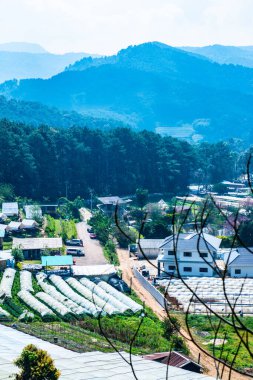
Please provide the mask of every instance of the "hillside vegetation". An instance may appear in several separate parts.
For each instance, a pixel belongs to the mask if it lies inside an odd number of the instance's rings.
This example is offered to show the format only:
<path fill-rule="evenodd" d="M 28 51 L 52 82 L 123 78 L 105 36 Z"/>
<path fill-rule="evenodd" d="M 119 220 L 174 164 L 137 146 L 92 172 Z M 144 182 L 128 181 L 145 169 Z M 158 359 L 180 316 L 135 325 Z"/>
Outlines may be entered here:
<path fill-rule="evenodd" d="M 65 195 L 67 186 L 69 199 L 73 199 L 78 196 L 86 196 L 90 193 L 87 189 L 92 188 L 96 194 L 103 195 L 111 194 L 116 195 L 134 194 L 137 188 L 144 188 L 154 193 L 160 192 L 174 194 L 186 193 L 189 182 L 195 179 L 204 181 L 219 182 L 226 178 L 233 178 L 235 168 L 233 164 L 235 157 L 228 144 L 222 143 L 212 144 L 204 143 L 194 147 L 187 142 L 174 139 L 170 137 L 164 138 L 152 132 L 144 131 L 134 133 L 131 129 L 121 128 L 106 131 L 96 130 L 81 127 L 61 128 L 43 126 L 36 128 L 22 124 L 12 123 L 3 119 L 0 123 L 0 161 L 5 164 L 0 166 L 0 182 L 13 185 L 15 194 L 20 196 L 40 199 L 47 197 L 53 200 Z"/>
<path fill-rule="evenodd" d="M 85 58 L 76 63 L 60 74 L 55 76 L 48 80 L 32 80 L 10 81 L 0 85 L 0 93 L 22 100 L 36 101 L 63 109 L 72 110 L 94 116 L 106 118 L 115 118 L 129 124 L 135 128 L 153 130 L 158 127 L 168 127 L 190 125 L 193 130 L 191 139 L 201 138 L 211 141 L 215 141 L 237 136 L 247 141 L 252 141 L 253 112 L 251 107 L 253 100 L 253 70 L 245 67 L 229 65 L 221 65 L 213 62 L 203 57 L 158 43 L 147 43 L 137 46 L 133 46 L 121 51 L 115 56 L 103 58 Z"/>

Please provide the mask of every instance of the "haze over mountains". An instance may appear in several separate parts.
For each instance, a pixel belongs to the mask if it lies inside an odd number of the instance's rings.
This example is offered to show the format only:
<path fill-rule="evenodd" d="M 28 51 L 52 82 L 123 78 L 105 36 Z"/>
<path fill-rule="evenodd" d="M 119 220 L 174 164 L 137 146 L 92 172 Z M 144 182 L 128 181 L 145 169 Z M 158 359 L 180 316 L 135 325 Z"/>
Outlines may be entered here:
<path fill-rule="evenodd" d="M 253 46 L 242 46 L 238 47 L 234 46 L 212 45 L 211 46 L 197 47 L 182 47 L 183 50 L 201 55 L 215 62 L 222 64 L 228 64 L 241 65 L 246 67 L 253 68 Z"/>
<path fill-rule="evenodd" d="M 228 51 L 227 47 L 189 48 L 191 52 L 175 48 L 156 42 L 129 47 L 120 51 L 117 55 L 106 57 L 85 57 L 74 63 L 72 62 L 60 73 L 47 80 L 40 79 L 14 80 L 3 83 L 0 87 L 0 93 L 8 98 L 31 102 L 39 102 L 50 107 L 55 107 L 70 112 L 74 111 L 89 117 L 115 120 L 115 125 L 119 121 L 136 129 L 143 129 L 154 130 L 160 127 L 175 127 L 187 131 L 189 141 L 197 141 L 201 139 L 212 141 L 236 137 L 249 141 L 253 141 L 253 69 L 232 65 L 222 65 L 212 61 L 224 59 Z M 240 48 L 233 48 L 234 55 L 239 61 L 241 52 Z M 47 54 L 28 53 L 39 57 Z M 208 56 L 207 51 L 212 51 L 213 56 Z M 250 47 L 247 54 L 250 58 Z"/>
<path fill-rule="evenodd" d="M 91 56 L 87 53 L 67 53 L 62 55 L 52 54 L 48 52 L 42 47 L 40 45 L 28 43 L 17 43 L 13 42 L 13 43 L 0 44 L 0 83 L 10 79 L 43 78 L 49 78 L 54 75 L 63 71 L 66 66 L 84 57 Z"/>

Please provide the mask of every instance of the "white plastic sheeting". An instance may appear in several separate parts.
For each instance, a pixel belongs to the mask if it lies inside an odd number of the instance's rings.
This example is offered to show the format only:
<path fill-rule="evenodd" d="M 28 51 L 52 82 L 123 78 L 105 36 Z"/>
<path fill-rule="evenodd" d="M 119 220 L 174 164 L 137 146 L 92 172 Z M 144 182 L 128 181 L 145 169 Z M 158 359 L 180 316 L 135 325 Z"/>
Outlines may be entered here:
<path fill-rule="evenodd" d="M 43 292 L 40 292 L 36 294 L 37 299 L 38 298 L 45 303 L 53 310 L 59 314 L 64 317 L 66 315 L 71 313 L 71 310 L 69 309 L 61 303 L 49 295 Z"/>
<path fill-rule="evenodd" d="M 74 278 L 69 278 L 67 281 L 68 284 L 79 293 L 81 294 L 90 301 L 94 303 L 97 307 L 101 308 L 104 312 L 110 315 L 117 314 L 121 312 L 118 310 L 112 305 L 98 296 L 96 293 L 87 288 Z"/>
<path fill-rule="evenodd" d="M 0 286 L 0 298 L 4 296 L 12 298 L 11 290 L 12 291 L 13 282 L 15 277 L 16 270 L 15 270 L 11 268 L 7 268 L 4 272 Z"/>
<path fill-rule="evenodd" d="M 38 283 L 45 293 L 49 294 L 53 298 L 61 303 L 69 309 L 70 309 L 72 313 L 78 316 L 81 316 L 86 314 L 87 313 L 86 309 L 82 307 L 65 296 L 61 293 L 53 286 L 44 281 L 47 277 L 47 275 L 41 272 L 36 275 L 36 280 L 37 278 Z"/>
<path fill-rule="evenodd" d="M 88 314 L 90 314 L 94 316 L 98 316 L 98 315 L 101 310 L 99 307 L 99 309 L 91 302 L 73 291 L 71 287 L 59 276 L 55 275 L 51 275 L 49 278 L 52 283 L 67 297 L 81 306 L 86 310 Z"/>
<path fill-rule="evenodd" d="M 129 297 L 122 293 L 117 290 L 110 285 L 103 281 L 102 281 L 97 285 L 100 287 L 105 291 L 128 307 L 134 313 L 135 313 L 143 309 L 143 307 L 139 304 L 134 301 Z"/>
<path fill-rule="evenodd" d="M 38 312 L 42 317 L 44 317 L 48 315 L 55 315 L 52 310 L 51 310 L 45 305 L 35 298 L 32 294 L 27 291 L 21 291 L 18 293 L 18 297 L 25 303 L 34 310 Z"/>
<path fill-rule="evenodd" d="M 103 300 L 103 302 L 112 305 L 114 309 L 116 309 L 118 313 L 122 313 L 122 314 L 129 310 L 130 310 L 130 308 L 108 293 L 104 290 L 98 285 L 88 279 L 84 277 L 80 281 L 82 285 L 89 289 L 92 293 L 97 295 L 97 296 Z"/>
<path fill-rule="evenodd" d="M 0 317 L 9 317 L 10 315 L 8 312 L 0 307 Z"/>
<path fill-rule="evenodd" d="M 207 312 L 206 303 L 215 313 L 227 314 L 231 312 L 231 308 L 226 298 L 228 299 L 232 306 L 236 305 L 235 308 L 235 312 L 243 311 L 246 314 L 253 314 L 253 279 L 247 278 L 226 278 L 225 281 L 226 297 L 224 293 L 222 278 L 198 277 L 190 277 L 183 280 L 190 288 L 189 290 L 180 279 L 164 280 L 159 280 L 158 284 L 168 287 L 167 290 L 169 295 L 175 297 L 182 306 L 185 312 L 187 311 L 189 306 L 189 312 L 203 314 Z M 204 305 L 196 299 L 195 302 L 191 302 L 194 291 L 200 299 L 204 301 Z"/>
<path fill-rule="evenodd" d="M 20 273 L 20 282 L 21 290 L 32 292 L 34 292 L 33 286 L 32 283 L 32 276 L 31 272 L 24 270 L 23 269 Z"/>

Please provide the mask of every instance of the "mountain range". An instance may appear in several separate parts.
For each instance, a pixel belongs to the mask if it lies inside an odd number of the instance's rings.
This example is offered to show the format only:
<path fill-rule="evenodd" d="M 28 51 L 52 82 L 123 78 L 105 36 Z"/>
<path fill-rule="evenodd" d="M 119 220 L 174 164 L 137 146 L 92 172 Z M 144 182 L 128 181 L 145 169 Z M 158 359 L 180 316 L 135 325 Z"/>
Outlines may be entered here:
<path fill-rule="evenodd" d="M 191 141 L 198 141 L 202 139 L 209 141 L 215 141 L 234 137 L 243 139 L 248 142 L 253 142 L 253 69 L 237 65 L 216 63 L 210 56 L 200 54 L 200 50 L 192 51 L 187 51 L 156 42 L 152 42 L 130 47 L 122 50 L 117 54 L 109 57 L 85 57 L 74 63 L 70 63 L 62 72 L 48 79 L 28 79 L 8 81 L 0 85 L 0 93 L 8 99 L 14 98 L 20 101 L 32 102 L 38 102 L 50 107 L 55 107 L 68 112 L 77 112 L 85 116 L 105 119 L 109 118 L 131 126 L 136 129 L 162 130 L 164 134 L 172 134 L 179 130 Z"/>
<path fill-rule="evenodd" d="M 232 46 L 214 45 L 209 46 L 199 47 L 181 47 L 181 49 L 190 52 L 203 56 L 215 62 L 222 64 L 228 64 L 239 65 L 251 68 L 253 68 L 253 46 Z"/>
<path fill-rule="evenodd" d="M 0 83 L 12 79 L 41 78 L 48 78 L 59 73 L 65 69 L 65 67 L 84 57 L 91 56 L 87 53 L 68 53 L 60 55 L 61 54 L 52 54 L 48 52 L 42 47 L 40 45 L 28 43 L 8 43 L 4 44 L 0 44 Z"/>

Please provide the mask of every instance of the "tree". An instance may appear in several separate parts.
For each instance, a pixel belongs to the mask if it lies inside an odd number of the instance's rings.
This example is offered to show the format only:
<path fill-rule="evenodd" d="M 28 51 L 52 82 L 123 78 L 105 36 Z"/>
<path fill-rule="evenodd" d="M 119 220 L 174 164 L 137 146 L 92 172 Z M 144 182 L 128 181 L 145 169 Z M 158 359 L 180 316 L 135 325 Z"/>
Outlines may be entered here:
<path fill-rule="evenodd" d="M 136 191 L 136 195 L 135 193 L 136 198 L 136 202 L 138 206 L 142 209 L 147 204 L 148 200 L 148 191 L 147 189 L 137 188 Z"/>
<path fill-rule="evenodd" d="M 252 247 L 253 245 L 253 221 L 249 221 L 251 222 L 245 222 L 240 225 L 239 230 L 239 235 L 240 239 L 246 247 Z"/>
<path fill-rule="evenodd" d="M 60 372 L 56 368 L 52 359 L 48 353 L 44 350 L 39 349 L 39 348 L 32 344 L 25 346 L 20 356 L 14 362 L 16 366 L 20 369 L 20 373 L 15 375 L 15 380 L 57 380 L 60 376 Z"/>
<path fill-rule="evenodd" d="M 179 333 L 181 325 L 180 324 L 180 323 L 176 317 L 170 316 L 172 317 L 167 317 L 163 320 L 164 336 L 166 339 L 170 340 L 174 334 L 175 335 Z"/>
<path fill-rule="evenodd" d="M 24 260 L 23 252 L 20 248 L 16 247 L 18 248 L 13 248 L 12 251 L 12 255 L 15 260 L 16 264 Z"/>

